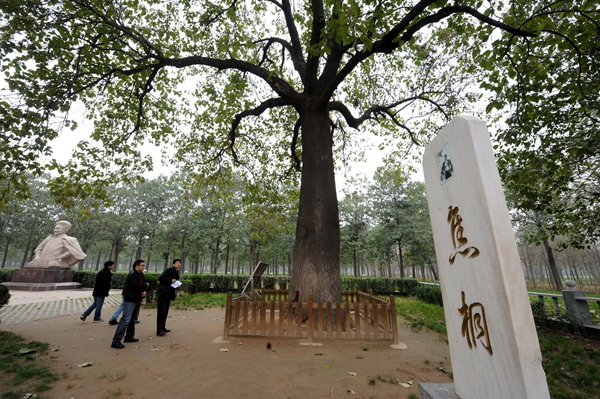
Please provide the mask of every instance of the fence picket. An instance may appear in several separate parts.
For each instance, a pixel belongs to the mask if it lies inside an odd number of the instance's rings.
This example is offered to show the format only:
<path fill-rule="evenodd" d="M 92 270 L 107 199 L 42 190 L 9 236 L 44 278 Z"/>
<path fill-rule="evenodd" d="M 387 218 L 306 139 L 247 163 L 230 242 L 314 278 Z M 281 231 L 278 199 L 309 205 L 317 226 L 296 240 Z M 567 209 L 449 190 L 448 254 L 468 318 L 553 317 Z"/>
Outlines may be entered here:
<path fill-rule="evenodd" d="M 388 301 L 360 291 L 343 291 L 343 302 L 333 303 L 312 302 L 312 295 L 307 303 L 277 300 L 287 298 L 287 290 L 261 290 L 261 301 L 257 300 L 258 294 L 253 302 L 243 297 L 234 298 L 228 293 L 224 322 L 223 336 L 271 336 L 305 338 L 306 336 L 311 343 L 314 338 L 358 339 L 393 339 L 395 344 L 399 342 L 394 296 L 390 296 Z M 307 313 L 307 323 L 303 323 L 305 309 Z"/>

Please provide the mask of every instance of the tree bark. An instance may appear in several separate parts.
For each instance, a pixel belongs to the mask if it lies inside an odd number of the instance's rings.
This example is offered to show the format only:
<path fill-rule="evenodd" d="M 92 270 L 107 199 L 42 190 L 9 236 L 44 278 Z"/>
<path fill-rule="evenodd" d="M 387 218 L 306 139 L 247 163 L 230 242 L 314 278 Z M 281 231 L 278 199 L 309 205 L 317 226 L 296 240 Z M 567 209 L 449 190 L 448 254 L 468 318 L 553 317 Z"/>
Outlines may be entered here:
<path fill-rule="evenodd" d="M 563 288 L 562 285 L 560 275 L 557 269 L 552 249 L 549 244 L 547 240 L 544 240 L 543 243 L 547 253 L 548 259 L 548 263 L 551 275 L 554 285 L 555 289 L 561 292 Z"/>
<path fill-rule="evenodd" d="M 300 198 L 296 230 L 289 300 L 293 301 L 298 291 L 298 299 L 303 302 L 307 301 L 309 295 L 313 295 L 313 302 L 342 302 L 339 255 L 340 245 L 339 210 L 335 182 L 331 132 L 327 107 L 319 109 L 308 106 L 299 110 L 301 122 L 302 142 L 302 169 Z"/>
<path fill-rule="evenodd" d="M 27 258 L 27 257 L 31 243 L 31 240 L 28 240 L 23 258 L 21 263 L 21 267 L 22 269 L 25 265 Z"/>
<path fill-rule="evenodd" d="M 397 242 L 398 244 L 399 260 L 400 278 L 404 278 L 405 276 L 404 272 L 403 259 L 402 250 L 401 239 L 398 239 Z"/>
<path fill-rule="evenodd" d="M 9 248 L 10 244 L 10 238 L 7 238 L 5 247 L 4 251 L 2 264 L 1 267 L 2 269 L 5 268 L 6 261 Z"/>

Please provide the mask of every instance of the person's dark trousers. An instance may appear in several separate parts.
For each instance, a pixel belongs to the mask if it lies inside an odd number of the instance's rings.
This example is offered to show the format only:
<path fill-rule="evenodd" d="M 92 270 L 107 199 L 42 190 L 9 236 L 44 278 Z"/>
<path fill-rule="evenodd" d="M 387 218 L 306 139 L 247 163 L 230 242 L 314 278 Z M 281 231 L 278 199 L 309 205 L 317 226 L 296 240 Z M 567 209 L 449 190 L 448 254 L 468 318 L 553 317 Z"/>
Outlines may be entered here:
<path fill-rule="evenodd" d="M 135 334 L 135 323 L 132 321 L 137 320 L 140 311 L 141 303 L 141 299 L 135 302 L 123 301 L 123 313 L 115 332 L 112 342 L 112 344 L 120 343 L 124 336 L 128 339 L 134 338 Z"/>
<path fill-rule="evenodd" d="M 90 306 L 82 315 L 85 317 L 89 316 L 95 308 L 94 321 L 99 321 L 101 318 L 101 312 L 105 298 L 106 297 L 94 296 L 94 301 Z"/>
<path fill-rule="evenodd" d="M 166 330 L 166 318 L 167 320 L 170 304 L 170 298 L 163 296 L 157 296 L 157 334 Z"/>

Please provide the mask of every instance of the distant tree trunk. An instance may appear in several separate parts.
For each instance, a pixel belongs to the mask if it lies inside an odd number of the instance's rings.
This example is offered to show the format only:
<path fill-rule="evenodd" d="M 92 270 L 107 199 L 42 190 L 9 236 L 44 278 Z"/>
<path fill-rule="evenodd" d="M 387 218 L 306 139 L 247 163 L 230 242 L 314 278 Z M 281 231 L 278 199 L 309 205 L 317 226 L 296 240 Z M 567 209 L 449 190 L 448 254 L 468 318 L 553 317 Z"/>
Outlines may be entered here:
<path fill-rule="evenodd" d="M 6 243 L 4 251 L 2 263 L 1 268 L 5 268 L 6 261 L 11 239 L 8 236 Z"/>
<path fill-rule="evenodd" d="M 217 265 L 219 256 L 220 246 L 220 237 L 217 237 L 217 239 L 211 263 L 211 274 L 216 274 L 218 268 Z"/>
<path fill-rule="evenodd" d="M 115 269 L 117 269 L 119 264 L 119 255 L 121 247 L 121 242 L 122 238 L 120 237 L 118 238 L 117 238 L 114 244 L 114 248 L 115 254 L 114 256 L 115 260 Z M 130 269 L 127 267 L 126 265 L 126 269 Z"/>
<path fill-rule="evenodd" d="M 96 261 L 95 270 L 98 271 L 99 269 L 100 262 L 101 258 L 102 251 L 99 251 L 98 256 Z"/>
<path fill-rule="evenodd" d="M 163 270 L 166 270 L 169 266 L 168 267 L 168 262 L 170 254 L 170 252 L 163 252 L 164 265 Z"/>
<path fill-rule="evenodd" d="M 439 281 L 438 273 L 437 272 L 436 268 L 435 268 L 433 263 L 431 263 L 430 262 L 429 267 L 434 276 L 434 280 L 437 281 Z"/>
<path fill-rule="evenodd" d="M 527 268 L 534 288 L 536 287 L 535 274 L 531 258 L 531 254 L 530 249 L 528 244 L 524 244 L 526 245 L 524 247 L 527 261 L 526 262 Z"/>
<path fill-rule="evenodd" d="M 354 277 L 358 277 L 358 264 L 357 253 L 356 249 L 353 249 L 353 259 L 354 273 Z"/>
<path fill-rule="evenodd" d="M 27 260 L 28 252 L 29 254 L 29 249 L 31 244 L 31 240 L 28 240 L 24 254 L 21 264 L 21 268 L 23 268 L 24 267 Z"/>
<path fill-rule="evenodd" d="M 229 266 L 230 250 L 230 246 L 231 245 L 227 244 L 226 249 L 225 270 L 225 274 L 228 274 L 229 270 Z"/>
<path fill-rule="evenodd" d="M 399 260 L 400 278 L 404 278 L 405 276 L 404 272 L 403 257 L 402 250 L 401 239 L 398 239 L 397 242 L 398 246 Z"/>
<path fill-rule="evenodd" d="M 554 288 L 558 291 L 562 291 L 563 287 L 562 286 L 560 275 L 557 269 L 552 249 L 549 244 L 547 240 L 544 240 L 543 243 L 547 253 L 548 259 L 548 264 L 551 276 L 554 284 Z"/>

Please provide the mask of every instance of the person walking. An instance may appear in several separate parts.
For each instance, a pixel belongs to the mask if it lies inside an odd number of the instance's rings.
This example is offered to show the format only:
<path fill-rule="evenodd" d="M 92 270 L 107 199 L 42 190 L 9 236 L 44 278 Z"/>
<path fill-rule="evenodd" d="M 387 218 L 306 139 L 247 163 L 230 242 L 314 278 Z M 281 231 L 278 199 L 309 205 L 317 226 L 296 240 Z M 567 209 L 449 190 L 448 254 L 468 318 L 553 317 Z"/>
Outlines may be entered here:
<path fill-rule="evenodd" d="M 175 299 L 176 295 L 174 284 L 176 285 L 179 280 L 180 276 L 179 270 L 181 266 L 181 259 L 174 259 L 172 265 L 172 267 L 165 269 L 158 279 L 159 283 L 157 291 L 157 336 L 163 336 L 172 330 L 166 329 L 166 321 L 168 314 L 170 305 L 170 301 Z"/>
<path fill-rule="evenodd" d="M 110 288 L 111 286 L 112 272 L 111 272 L 114 267 L 114 261 L 108 261 L 104 263 L 104 268 L 98 272 L 96 276 L 94 288 L 92 293 L 94 301 L 88 309 L 80 316 L 80 320 L 85 321 L 90 314 L 95 309 L 94 319 L 93 322 L 102 322 L 101 315 L 102 308 L 106 297 L 109 295 Z"/>
<path fill-rule="evenodd" d="M 123 314 L 119 322 L 112 340 L 111 347 L 119 349 L 125 348 L 121 341 L 124 337 L 124 342 L 137 342 L 140 340 L 135 337 L 135 325 L 134 320 L 138 319 L 142 299 L 146 296 L 149 283 L 146 282 L 142 272 L 146 263 L 142 260 L 136 260 L 133 265 L 133 269 L 126 278 L 125 285 L 123 289 Z"/>

